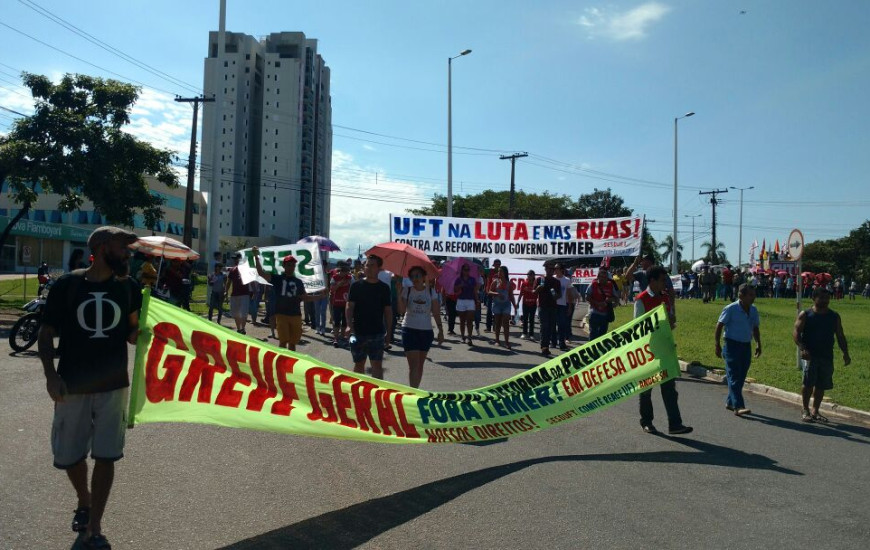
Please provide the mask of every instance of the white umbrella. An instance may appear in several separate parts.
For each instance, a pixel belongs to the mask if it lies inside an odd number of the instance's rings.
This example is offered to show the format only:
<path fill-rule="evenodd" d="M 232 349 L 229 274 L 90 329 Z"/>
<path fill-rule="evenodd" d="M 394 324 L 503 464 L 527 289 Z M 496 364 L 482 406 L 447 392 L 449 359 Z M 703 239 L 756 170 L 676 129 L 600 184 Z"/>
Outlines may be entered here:
<path fill-rule="evenodd" d="M 127 246 L 132 250 L 148 255 L 161 257 L 161 260 L 157 275 L 159 282 L 159 279 L 164 259 L 196 260 L 200 258 L 200 254 L 194 250 L 177 240 L 163 236 L 148 236 L 144 237 L 140 237 L 137 241 Z"/>
<path fill-rule="evenodd" d="M 200 259 L 200 254 L 194 250 L 177 240 L 163 236 L 148 236 L 141 237 L 135 242 L 129 245 L 130 249 L 152 256 L 157 256 L 168 259 L 195 260 Z"/>
<path fill-rule="evenodd" d="M 691 269 L 692 271 L 696 273 L 700 273 L 702 269 L 706 264 L 703 260 L 699 260 L 692 264 Z"/>

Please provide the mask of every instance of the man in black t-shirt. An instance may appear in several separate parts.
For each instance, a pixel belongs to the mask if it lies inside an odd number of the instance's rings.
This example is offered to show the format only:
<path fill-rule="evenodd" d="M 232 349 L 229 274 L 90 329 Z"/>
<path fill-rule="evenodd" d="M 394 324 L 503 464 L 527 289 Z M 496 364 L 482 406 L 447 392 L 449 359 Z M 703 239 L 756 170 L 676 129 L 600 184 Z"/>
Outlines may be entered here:
<path fill-rule="evenodd" d="M 370 361 L 372 369 L 372 377 L 383 379 L 382 359 L 385 345 L 390 343 L 392 330 L 391 324 L 393 319 L 391 303 L 391 288 L 379 280 L 378 275 L 383 262 L 379 256 L 371 255 L 367 259 L 364 269 L 365 279 L 355 281 L 350 287 L 346 309 L 346 319 L 350 333 L 350 347 L 354 364 L 354 372 L 363 373 L 367 356 Z"/>
<path fill-rule="evenodd" d="M 38 342 L 40 358 L 43 364 L 47 390 L 55 405 L 52 433 L 52 445 L 55 467 L 65 470 L 77 494 L 78 502 L 72 524 L 73 531 L 84 532 L 83 545 L 88 548 L 110 548 L 101 531 L 101 522 L 114 477 L 114 462 L 123 457 L 128 386 L 127 343 L 135 344 L 138 332 L 138 314 L 142 300 L 139 285 L 128 277 L 129 245 L 137 240 L 136 234 L 113 227 L 99 227 L 89 236 L 88 244 L 94 259 L 89 268 L 74 271 L 60 278 L 49 292 Z M 86 458 L 89 451 L 95 462 L 90 489 Z M 55 336 L 60 337 L 58 365 L 55 369 Z"/>
<path fill-rule="evenodd" d="M 273 314 L 280 347 L 285 347 L 295 352 L 302 335 L 301 301 L 308 302 L 320 299 L 326 294 L 326 290 L 311 295 L 307 294 L 303 281 L 295 276 L 295 270 L 297 262 L 294 256 L 290 255 L 285 256 L 282 261 L 284 273 L 270 274 L 263 269 L 260 260 L 258 247 L 251 248 L 258 274 L 265 279 L 270 279 L 275 295 L 275 308 Z"/>
<path fill-rule="evenodd" d="M 561 282 L 554 275 L 554 264 L 548 262 L 544 263 L 545 277 L 538 279 L 538 283 L 535 290 L 538 300 L 538 312 L 540 323 L 540 330 L 541 338 L 540 342 L 542 355 L 547 358 L 551 355 L 549 347 L 551 339 L 555 331 L 557 310 L 557 299 L 562 295 Z"/>

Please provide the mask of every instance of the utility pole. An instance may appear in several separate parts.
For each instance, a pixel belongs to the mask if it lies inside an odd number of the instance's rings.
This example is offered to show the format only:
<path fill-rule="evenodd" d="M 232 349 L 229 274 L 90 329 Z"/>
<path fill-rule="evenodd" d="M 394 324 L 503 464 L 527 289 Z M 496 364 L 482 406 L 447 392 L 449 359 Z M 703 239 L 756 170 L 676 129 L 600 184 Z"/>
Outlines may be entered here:
<path fill-rule="evenodd" d="M 193 116 L 190 149 L 188 163 L 188 176 L 185 202 L 184 221 L 183 242 L 187 247 L 192 247 L 193 209 L 193 194 L 197 145 L 196 138 L 198 112 L 200 103 L 215 101 L 214 97 L 206 98 L 201 94 L 200 96 L 191 98 L 183 98 L 176 95 L 175 102 L 193 103 Z"/>
<path fill-rule="evenodd" d="M 525 152 L 521 153 L 516 153 L 512 155 L 503 155 L 499 157 L 501 160 L 505 160 L 509 159 L 511 162 L 511 177 L 510 188 L 509 211 L 509 216 L 512 220 L 514 216 L 515 192 L 515 163 L 517 158 L 527 157 L 528 153 Z"/>
<path fill-rule="evenodd" d="M 698 214 L 694 215 L 684 215 L 684 217 L 688 217 L 692 219 L 692 258 L 690 263 L 694 263 L 695 259 L 695 218 L 699 217 L 703 214 Z"/>
<path fill-rule="evenodd" d="M 713 258 L 718 264 L 718 254 L 716 230 L 716 206 L 718 203 L 717 195 L 723 193 L 727 193 L 728 189 L 717 189 L 707 192 L 699 192 L 699 195 L 711 195 L 710 202 L 712 206 L 712 252 Z"/>

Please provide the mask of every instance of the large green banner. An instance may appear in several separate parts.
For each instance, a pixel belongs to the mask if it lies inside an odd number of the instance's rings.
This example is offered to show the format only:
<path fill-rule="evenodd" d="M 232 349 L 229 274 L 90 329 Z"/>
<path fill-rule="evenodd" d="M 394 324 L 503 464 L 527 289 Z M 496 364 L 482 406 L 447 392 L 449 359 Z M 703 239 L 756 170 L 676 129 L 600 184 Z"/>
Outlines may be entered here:
<path fill-rule="evenodd" d="M 200 317 L 145 295 L 140 325 L 142 330 L 137 347 L 129 416 L 130 425 L 155 422 L 192 422 L 324 437 L 392 443 L 436 443 L 485 441 L 543 429 L 600 410 L 665 381 L 680 376 L 674 343 L 665 310 L 660 307 L 598 339 L 497 384 L 467 391 L 447 392 L 427 391 L 372 378 L 323 363 L 314 357 L 282 349 L 220 327 Z"/>

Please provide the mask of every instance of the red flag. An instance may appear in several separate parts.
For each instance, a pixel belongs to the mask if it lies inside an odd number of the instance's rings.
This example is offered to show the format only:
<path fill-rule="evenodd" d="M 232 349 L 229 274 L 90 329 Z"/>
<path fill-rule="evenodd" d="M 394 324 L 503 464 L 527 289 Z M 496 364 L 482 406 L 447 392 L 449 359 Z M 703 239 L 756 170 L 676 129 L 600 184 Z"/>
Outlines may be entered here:
<path fill-rule="evenodd" d="M 766 255 L 766 239 L 763 239 L 763 242 L 761 248 L 760 255 L 760 259 L 765 259 Z"/>
<path fill-rule="evenodd" d="M 780 252 L 780 246 L 778 240 L 778 238 L 775 243 L 774 252 L 774 253 L 779 254 Z"/>
<path fill-rule="evenodd" d="M 608 268 L 609 270 L 611 261 L 611 256 L 604 256 L 601 263 L 600 267 Z"/>

